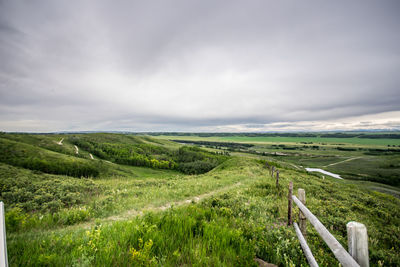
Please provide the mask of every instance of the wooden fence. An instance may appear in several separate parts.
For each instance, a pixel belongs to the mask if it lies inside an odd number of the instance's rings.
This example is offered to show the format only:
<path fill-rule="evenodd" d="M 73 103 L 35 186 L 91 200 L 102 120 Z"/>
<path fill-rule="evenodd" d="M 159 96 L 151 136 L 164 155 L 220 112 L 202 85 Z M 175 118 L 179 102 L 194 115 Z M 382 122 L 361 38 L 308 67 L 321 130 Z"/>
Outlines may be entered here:
<path fill-rule="evenodd" d="M 318 266 L 306 241 L 306 219 L 310 222 L 331 250 L 343 267 L 354 266 L 369 267 L 368 248 L 368 240 L 366 227 L 363 224 L 355 222 L 349 222 L 347 225 L 348 244 L 349 252 L 347 252 L 339 242 L 335 238 L 309 209 L 305 205 L 305 189 L 298 189 L 298 194 L 299 198 L 293 195 L 293 185 L 291 181 L 289 185 L 288 204 L 288 225 L 292 225 L 293 220 L 292 215 L 292 208 L 293 202 L 299 207 L 299 226 L 295 222 L 294 226 L 302 248 L 310 266 Z"/>

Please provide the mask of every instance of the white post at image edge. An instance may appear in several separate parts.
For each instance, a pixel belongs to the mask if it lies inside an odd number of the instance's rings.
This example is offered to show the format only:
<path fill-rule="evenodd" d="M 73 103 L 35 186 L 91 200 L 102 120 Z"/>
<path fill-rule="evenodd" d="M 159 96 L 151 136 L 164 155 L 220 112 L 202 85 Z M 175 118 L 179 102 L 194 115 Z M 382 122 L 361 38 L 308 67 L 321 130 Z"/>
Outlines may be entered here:
<path fill-rule="evenodd" d="M 365 225 L 357 222 L 352 221 L 346 224 L 347 229 L 348 243 L 348 249 L 349 253 L 361 267 L 369 267 L 369 260 L 368 243 L 368 239 L 367 230 Z"/>
<path fill-rule="evenodd" d="M 6 235 L 5 220 L 4 203 L 2 202 L 0 202 L 0 267 L 8 267 L 7 249 L 6 240 Z"/>

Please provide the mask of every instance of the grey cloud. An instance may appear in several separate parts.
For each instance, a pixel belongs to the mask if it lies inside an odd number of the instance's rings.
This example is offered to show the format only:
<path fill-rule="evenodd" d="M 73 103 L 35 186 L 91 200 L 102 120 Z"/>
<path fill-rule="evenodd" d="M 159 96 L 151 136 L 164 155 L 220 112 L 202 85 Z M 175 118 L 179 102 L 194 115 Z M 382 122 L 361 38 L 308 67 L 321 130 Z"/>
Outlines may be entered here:
<path fill-rule="evenodd" d="M 50 129 L 59 130 L 68 129 L 107 130 L 122 129 L 150 130 L 221 129 L 235 125 L 244 130 L 263 128 L 275 123 L 294 125 L 300 121 L 304 128 L 316 126 L 305 121 L 342 121 L 349 117 L 381 113 L 400 110 L 399 75 L 400 64 L 399 1 L 340 1 L 324 2 L 311 0 L 305 1 L 159 1 L 88 1 L 78 2 L 41 1 L 0 1 L 0 130 L 26 129 L 28 120 L 33 130 Z"/>

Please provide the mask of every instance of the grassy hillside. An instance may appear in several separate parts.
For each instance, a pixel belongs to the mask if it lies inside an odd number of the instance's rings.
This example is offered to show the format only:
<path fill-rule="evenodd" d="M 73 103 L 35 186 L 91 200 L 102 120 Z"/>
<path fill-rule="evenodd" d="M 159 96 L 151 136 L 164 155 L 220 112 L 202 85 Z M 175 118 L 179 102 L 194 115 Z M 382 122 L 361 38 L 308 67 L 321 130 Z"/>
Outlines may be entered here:
<path fill-rule="evenodd" d="M 196 180 L 192 179 L 186 179 L 180 183 L 176 182 L 182 177 L 177 171 L 192 173 L 199 173 L 208 171 L 227 158 L 197 148 L 187 147 L 181 148 L 172 142 L 155 140 L 151 138 L 110 134 L 77 135 L 60 137 L 61 136 L 4 134 L 0 140 L 0 178 L 0 200 L 4 201 L 9 210 L 9 228 L 19 231 L 41 227 L 45 225 L 50 228 L 62 225 L 67 225 L 111 215 L 129 208 L 143 207 L 151 201 L 176 200 L 188 194 Z M 160 156 L 174 156 L 180 164 L 169 170 L 161 171 L 159 166 L 148 165 L 144 167 L 130 166 L 129 162 L 123 161 L 125 151 L 138 151 L 151 163 L 157 163 Z M 81 152 L 91 153 L 80 146 L 79 153 L 70 154 L 67 149 L 77 140 L 85 140 L 94 147 L 100 147 L 99 151 L 105 155 L 105 159 L 88 159 L 80 157 Z M 201 193 L 205 190 L 209 190 L 217 185 L 211 183 L 194 192 Z M 202 163 L 208 164 L 206 168 L 202 168 Z M 190 169 L 185 169 L 191 164 L 195 165 Z M 62 146 L 57 143 L 63 138 Z M 92 180 L 87 178 L 96 178 L 96 184 Z M 120 165 L 107 160 L 116 161 Z M 128 187 L 126 181 L 131 181 Z M 59 146 L 59 152 L 55 152 Z"/>
<path fill-rule="evenodd" d="M 204 173 L 212 169 L 219 164 L 226 160 L 224 156 L 202 150 L 196 147 L 181 147 L 175 150 L 159 144 L 161 142 L 148 137 L 126 136 L 97 134 L 95 135 L 88 135 L 72 136 L 68 138 L 70 142 L 92 153 L 102 159 L 108 160 L 116 163 L 134 166 L 142 166 L 161 169 L 168 169 L 177 170 L 187 174 L 199 174 Z"/>
<path fill-rule="evenodd" d="M 199 149 L 195 147 L 179 147 L 176 143 L 156 139 L 146 136 L 141 137 L 130 135 L 107 134 L 67 135 L 44 135 L 10 134 L 2 133 L 0 137 L 0 162 L 53 174 L 62 174 L 77 177 L 96 177 L 103 173 L 109 171 L 102 168 L 102 162 L 92 160 L 94 157 L 119 164 L 125 165 L 176 170 L 188 174 L 196 174 L 205 173 L 224 161 L 227 157 Z"/>
<path fill-rule="evenodd" d="M 289 181 L 293 181 L 295 194 L 300 187 L 306 190 L 307 206 L 346 248 L 346 223 L 353 220 L 365 224 L 368 230 L 371 266 L 400 266 L 400 234 L 400 200 L 388 194 L 377 192 L 372 182 L 368 184 L 372 190 L 361 184 L 307 173 L 294 163 L 275 156 L 234 152 L 234 156 L 219 155 L 222 150 L 213 148 L 213 153 L 149 137 L 109 134 L 82 135 L 46 136 L 10 135 L 0 137 L 0 148 L 13 156 L 3 156 L 0 165 L 0 200 L 5 202 L 8 252 L 10 265 L 23 266 L 175 266 L 179 265 L 214 266 L 255 266 L 255 257 L 280 266 L 307 266 L 306 262 L 293 228 L 286 226 L 287 208 L 287 188 Z M 90 178 L 43 173 L 20 163 L 28 156 L 34 158 L 36 153 L 39 158 L 56 165 L 66 162 L 77 162 L 97 167 L 100 175 Z M 160 161 L 172 160 L 178 164 L 220 159 L 212 170 L 201 174 L 188 175 L 177 169 L 165 169 L 152 166 L 132 166 L 119 160 L 139 155 Z M 310 225 L 307 234 L 309 244 L 320 266 L 334 266 L 338 264 L 333 255 Z M 265 165 L 265 160 L 280 170 L 280 186 L 276 187 L 275 182 Z M 53 148 L 44 146 L 49 138 L 58 147 L 73 148 L 72 153 L 65 151 L 56 152 Z M 105 155 L 96 154 L 93 160 L 89 156 L 99 148 Z M 76 155 L 74 146 L 79 142 L 79 152 L 85 156 Z M 84 141 L 94 147 L 84 147 Z M 56 144 L 63 138 L 63 145 Z M 329 160 L 319 164 L 331 164 Z M 298 212 L 295 208 L 295 219 Z"/>
<path fill-rule="evenodd" d="M 104 266 L 117 265 L 162 265 L 173 266 L 190 264 L 236 266 L 252 266 L 254 256 L 282 266 L 299 265 L 307 266 L 293 228 L 285 226 L 287 201 L 286 190 L 289 179 L 294 182 L 295 192 L 301 187 L 307 191 L 307 205 L 345 247 L 346 241 L 345 223 L 352 220 L 364 223 L 367 227 L 370 238 L 370 256 L 372 265 L 397 266 L 400 262 L 398 253 L 400 232 L 398 226 L 400 222 L 399 213 L 400 201 L 392 196 L 361 189 L 355 186 L 342 183 L 338 180 L 322 179 L 292 170 L 281 168 L 281 187 L 276 188 L 274 179 L 270 177 L 264 165 L 252 159 L 236 159 L 225 163 L 210 173 L 197 178 L 199 185 L 205 185 L 208 178 L 224 182 L 230 179 L 241 181 L 240 185 L 230 190 L 213 195 L 198 204 L 190 204 L 163 212 L 157 212 L 152 209 L 144 208 L 145 216 L 115 222 L 108 220 L 99 220 L 94 224 L 85 229 L 79 228 L 9 234 L 9 255 L 13 263 L 27 266 L 47 262 L 54 266 L 60 266 L 73 262 L 77 264 L 85 263 Z M 308 232 L 308 240 L 320 265 L 337 265 L 336 260 L 310 226 Z M 194 188 L 187 192 L 194 197 L 197 193 Z"/>
<path fill-rule="evenodd" d="M 0 162 L 33 170 L 41 171 L 46 173 L 67 175 L 77 177 L 97 177 L 100 173 L 101 169 L 95 161 L 90 161 L 75 157 L 55 152 L 35 146 L 2 138 L 0 138 Z"/>

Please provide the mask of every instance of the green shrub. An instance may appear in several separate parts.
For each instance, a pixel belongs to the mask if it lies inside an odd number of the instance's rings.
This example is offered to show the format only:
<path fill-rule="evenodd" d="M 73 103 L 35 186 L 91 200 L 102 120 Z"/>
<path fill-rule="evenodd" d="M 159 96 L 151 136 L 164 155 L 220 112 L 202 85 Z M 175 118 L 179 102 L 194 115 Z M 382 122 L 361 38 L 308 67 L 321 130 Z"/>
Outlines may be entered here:
<path fill-rule="evenodd" d="M 7 231 L 11 231 L 12 232 L 17 231 L 23 228 L 25 225 L 27 221 L 28 216 L 22 211 L 24 210 L 19 207 L 15 207 L 5 212 L 7 213 L 6 214 L 5 219 L 6 227 Z"/>
<path fill-rule="evenodd" d="M 205 173 L 209 171 L 214 168 L 218 164 L 206 161 L 196 161 L 194 162 L 188 162 L 179 164 L 178 169 L 180 171 L 186 174 L 200 174 Z"/>
<path fill-rule="evenodd" d="M 74 178 L 68 177 L 64 177 L 37 175 L 31 173 L 27 173 L 26 176 L 18 176 L 20 177 L 10 176 L 0 177 L 0 200 L 4 201 L 6 205 L 13 207 L 17 206 L 28 212 L 31 211 L 48 211 L 55 212 L 62 208 L 77 205 L 84 203 L 87 196 L 99 190 L 99 188 L 91 180 Z M 0 171 L 2 169 L 0 164 Z"/>

